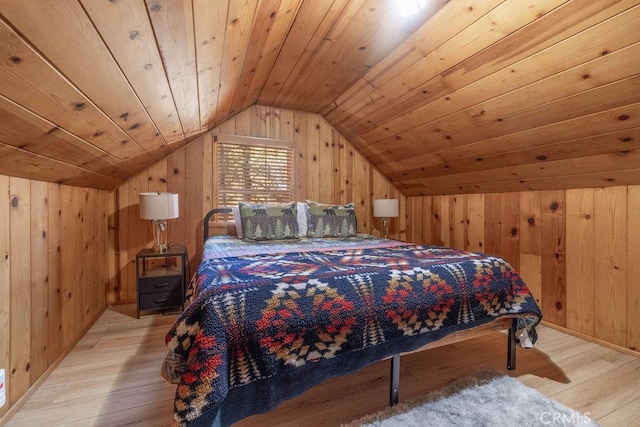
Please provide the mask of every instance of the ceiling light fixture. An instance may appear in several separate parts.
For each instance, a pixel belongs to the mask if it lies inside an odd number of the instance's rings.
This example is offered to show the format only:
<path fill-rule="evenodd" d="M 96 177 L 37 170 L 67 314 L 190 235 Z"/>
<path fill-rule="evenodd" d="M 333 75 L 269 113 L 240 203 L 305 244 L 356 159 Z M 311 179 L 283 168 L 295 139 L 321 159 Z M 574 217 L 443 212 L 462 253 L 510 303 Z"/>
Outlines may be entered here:
<path fill-rule="evenodd" d="M 428 0 L 394 0 L 401 16 L 404 17 L 408 17 L 416 14 L 425 8 Z"/>

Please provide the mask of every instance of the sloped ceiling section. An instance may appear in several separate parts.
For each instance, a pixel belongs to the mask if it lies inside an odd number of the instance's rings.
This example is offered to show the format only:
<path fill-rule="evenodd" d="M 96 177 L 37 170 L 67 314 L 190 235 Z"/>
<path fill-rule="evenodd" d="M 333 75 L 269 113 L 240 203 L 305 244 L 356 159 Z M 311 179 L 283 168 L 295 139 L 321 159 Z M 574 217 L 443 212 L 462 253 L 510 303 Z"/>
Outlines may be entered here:
<path fill-rule="evenodd" d="M 253 104 L 320 113 L 406 195 L 464 193 L 586 187 L 640 183 L 640 0 L 449 0 L 430 0 L 426 9 L 413 17 L 401 18 L 390 0 L 0 0 L 0 173 L 67 184 L 109 189 Z"/>

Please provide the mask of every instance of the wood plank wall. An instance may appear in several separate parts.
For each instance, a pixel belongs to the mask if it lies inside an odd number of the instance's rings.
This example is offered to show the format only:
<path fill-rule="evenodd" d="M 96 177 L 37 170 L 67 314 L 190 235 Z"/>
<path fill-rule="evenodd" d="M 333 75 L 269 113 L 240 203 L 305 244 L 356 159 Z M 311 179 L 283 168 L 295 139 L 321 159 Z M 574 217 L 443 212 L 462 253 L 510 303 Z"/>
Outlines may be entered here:
<path fill-rule="evenodd" d="M 82 337 L 88 328 L 106 308 L 105 296 L 109 274 L 105 261 L 109 256 L 108 233 L 110 192 L 0 175 L 0 367 L 6 370 L 8 402 L 0 411 L 1 418 L 53 364 Z"/>
<path fill-rule="evenodd" d="M 343 137 L 319 115 L 259 106 L 254 106 L 246 110 L 147 169 L 116 189 L 113 194 L 116 214 L 113 226 L 116 230 L 113 267 L 115 279 L 108 291 L 108 303 L 133 302 L 136 298 L 135 275 L 135 255 L 140 249 L 152 246 L 151 224 L 139 219 L 139 193 L 146 191 L 170 191 L 179 193 L 180 218 L 168 222 L 169 241 L 187 246 L 190 273 L 194 272 L 201 256 L 203 216 L 213 207 L 214 173 L 213 134 L 226 134 L 289 140 L 295 141 L 295 200 L 302 201 L 308 199 L 324 203 L 342 203 L 354 202 L 359 231 L 380 235 L 381 221 L 372 217 L 372 198 L 400 198 L 400 218 L 393 220 L 390 231 L 393 238 L 404 239 L 405 198 Z"/>
<path fill-rule="evenodd" d="M 640 267 L 635 257 L 640 251 L 640 186 L 620 186 L 616 187 L 506 193 L 413 197 L 407 198 L 407 239 L 415 243 L 441 245 L 487 253 L 504 257 L 518 270 L 540 304 L 546 321 L 584 335 L 635 351 L 640 351 L 640 318 L 636 315 L 640 310 Z"/>

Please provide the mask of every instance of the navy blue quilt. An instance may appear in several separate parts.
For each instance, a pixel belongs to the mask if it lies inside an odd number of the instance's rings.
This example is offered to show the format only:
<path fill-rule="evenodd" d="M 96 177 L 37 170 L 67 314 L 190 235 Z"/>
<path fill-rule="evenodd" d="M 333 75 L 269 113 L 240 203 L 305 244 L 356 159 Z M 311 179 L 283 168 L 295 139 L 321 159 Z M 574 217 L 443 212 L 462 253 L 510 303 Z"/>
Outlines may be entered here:
<path fill-rule="evenodd" d="M 250 415 L 265 412 L 330 377 L 349 373 L 396 353 L 413 350 L 454 332 L 478 326 L 499 317 L 517 315 L 527 319 L 531 329 L 541 320 L 541 311 L 517 272 L 502 258 L 445 248 L 404 244 L 372 246 L 370 241 L 365 248 L 256 254 L 202 260 L 195 277 L 198 293 L 166 336 L 168 351 L 161 371 L 167 380 L 178 384 L 175 401 L 175 425 L 228 425 Z"/>

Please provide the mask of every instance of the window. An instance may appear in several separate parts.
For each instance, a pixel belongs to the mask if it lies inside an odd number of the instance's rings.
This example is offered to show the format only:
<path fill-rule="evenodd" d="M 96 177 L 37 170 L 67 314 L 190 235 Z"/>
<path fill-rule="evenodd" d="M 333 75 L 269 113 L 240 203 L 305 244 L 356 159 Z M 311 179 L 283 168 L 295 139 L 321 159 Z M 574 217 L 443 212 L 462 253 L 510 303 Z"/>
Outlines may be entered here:
<path fill-rule="evenodd" d="M 216 206 L 220 207 L 236 205 L 240 202 L 263 203 L 274 203 L 289 202 L 293 200 L 293 142 L 258 138 L 218 135 L 215 140 L 216 163 L 215 167 L 216 191 Z"/>

